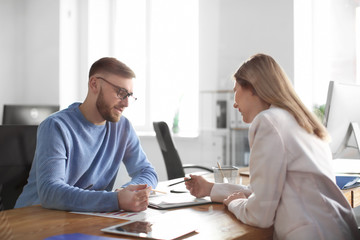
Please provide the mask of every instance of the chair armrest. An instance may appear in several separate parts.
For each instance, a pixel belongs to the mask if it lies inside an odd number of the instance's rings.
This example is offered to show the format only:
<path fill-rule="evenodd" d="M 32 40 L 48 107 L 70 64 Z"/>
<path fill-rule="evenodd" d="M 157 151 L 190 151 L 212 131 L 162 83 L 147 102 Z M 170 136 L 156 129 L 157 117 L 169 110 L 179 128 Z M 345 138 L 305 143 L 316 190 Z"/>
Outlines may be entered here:
<path fill-rule="evenodd" d="M 183 164 L 183 168 L 185 169 L 190 168 L 197 168 L 205 170 L 211 172 L 212 172 L 214 171 L 210 168 L 203 166 L 192 164 Z"/>

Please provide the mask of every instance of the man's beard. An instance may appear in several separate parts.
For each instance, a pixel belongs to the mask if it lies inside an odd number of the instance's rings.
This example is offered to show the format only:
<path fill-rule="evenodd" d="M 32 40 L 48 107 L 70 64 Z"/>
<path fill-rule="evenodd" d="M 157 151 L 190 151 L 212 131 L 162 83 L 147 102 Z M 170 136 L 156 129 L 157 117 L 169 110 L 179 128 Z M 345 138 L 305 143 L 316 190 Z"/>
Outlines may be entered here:
<path fill-rule="evenodd" d="M 98 111 L 103 118 L 104 119 L 107 121 L 113 122 L 117 122 L 120 120 L 121 114 L 114 114 L 112 111 L 113 107 L 111 107 L 105 103 L 104 99 L 104 95 L 102 90 L 101 88 L 96 102 L 96 106 Z"/>

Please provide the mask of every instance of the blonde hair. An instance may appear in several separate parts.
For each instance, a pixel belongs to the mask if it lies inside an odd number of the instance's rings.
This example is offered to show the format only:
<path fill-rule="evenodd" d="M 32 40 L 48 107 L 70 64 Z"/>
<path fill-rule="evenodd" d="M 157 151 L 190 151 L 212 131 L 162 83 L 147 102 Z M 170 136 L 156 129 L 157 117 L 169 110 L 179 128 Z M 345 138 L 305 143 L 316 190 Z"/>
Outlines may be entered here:
<path fill-rule="evenodd" d="M 270 56 L 263 54 L 257 54 L 253 56 L 242 65 L 234 75 L 236 81 L 243 87 L 251 89 L 256 94 L 265 102 L 286 110 L 294 116 L 299 125 L 309 133 L 314 134 L 322 140 L 329 140 L 329 136 L 326 129 L 316 116 L 312 112 L 307 109 L 295 92 L 289 79 L 278 63 Z"/>

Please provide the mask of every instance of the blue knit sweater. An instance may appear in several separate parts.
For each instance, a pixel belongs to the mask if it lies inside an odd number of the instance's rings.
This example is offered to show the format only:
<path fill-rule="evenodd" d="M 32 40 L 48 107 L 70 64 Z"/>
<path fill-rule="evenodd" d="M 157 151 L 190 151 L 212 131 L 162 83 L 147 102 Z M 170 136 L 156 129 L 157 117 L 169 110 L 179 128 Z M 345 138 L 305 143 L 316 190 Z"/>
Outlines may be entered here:
<path fill-rule="evenodd" d="M 128 173 L 132 180 L 123 186 L 134 184 L 147 184 L 155 188 L 158 181 L 157 175 L 142 149 L 138 138 L 133 128 L 128 120 L 123 115 L 118 123 L 107 122 L 103 125 L 95 125 L 86 120 L 79 109 L 80 103 L 74 103 L 67 108 L 48 117 L 38 128 L 36 152 L 28 180 L 15 206 L 16 208 L 31 205 L 40 204 L 46 208 L 77 211 L 111 211 L 119 209 L 117 196 L 117 192 L 112 192 L 113 185 L 121 162 L 125 164 Z"/>

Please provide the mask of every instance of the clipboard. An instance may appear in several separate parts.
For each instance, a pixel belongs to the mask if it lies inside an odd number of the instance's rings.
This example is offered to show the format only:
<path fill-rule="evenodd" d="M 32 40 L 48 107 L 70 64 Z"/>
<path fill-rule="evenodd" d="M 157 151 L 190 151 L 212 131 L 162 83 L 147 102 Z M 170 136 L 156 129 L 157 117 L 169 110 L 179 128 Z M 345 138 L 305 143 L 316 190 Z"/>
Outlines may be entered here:
<path fill-rule="evenodd" d="M 156 195 L 150 196 L 149 201 L 149 207 L 152 208 L 160 210 L 170 209 L 182 207 L 200 205 L 212 203 L 210 197 L 199 198 L 193 197 L 190 193 L 186 192 L 188 193 L 171 193 L 159 195 Z"/>

